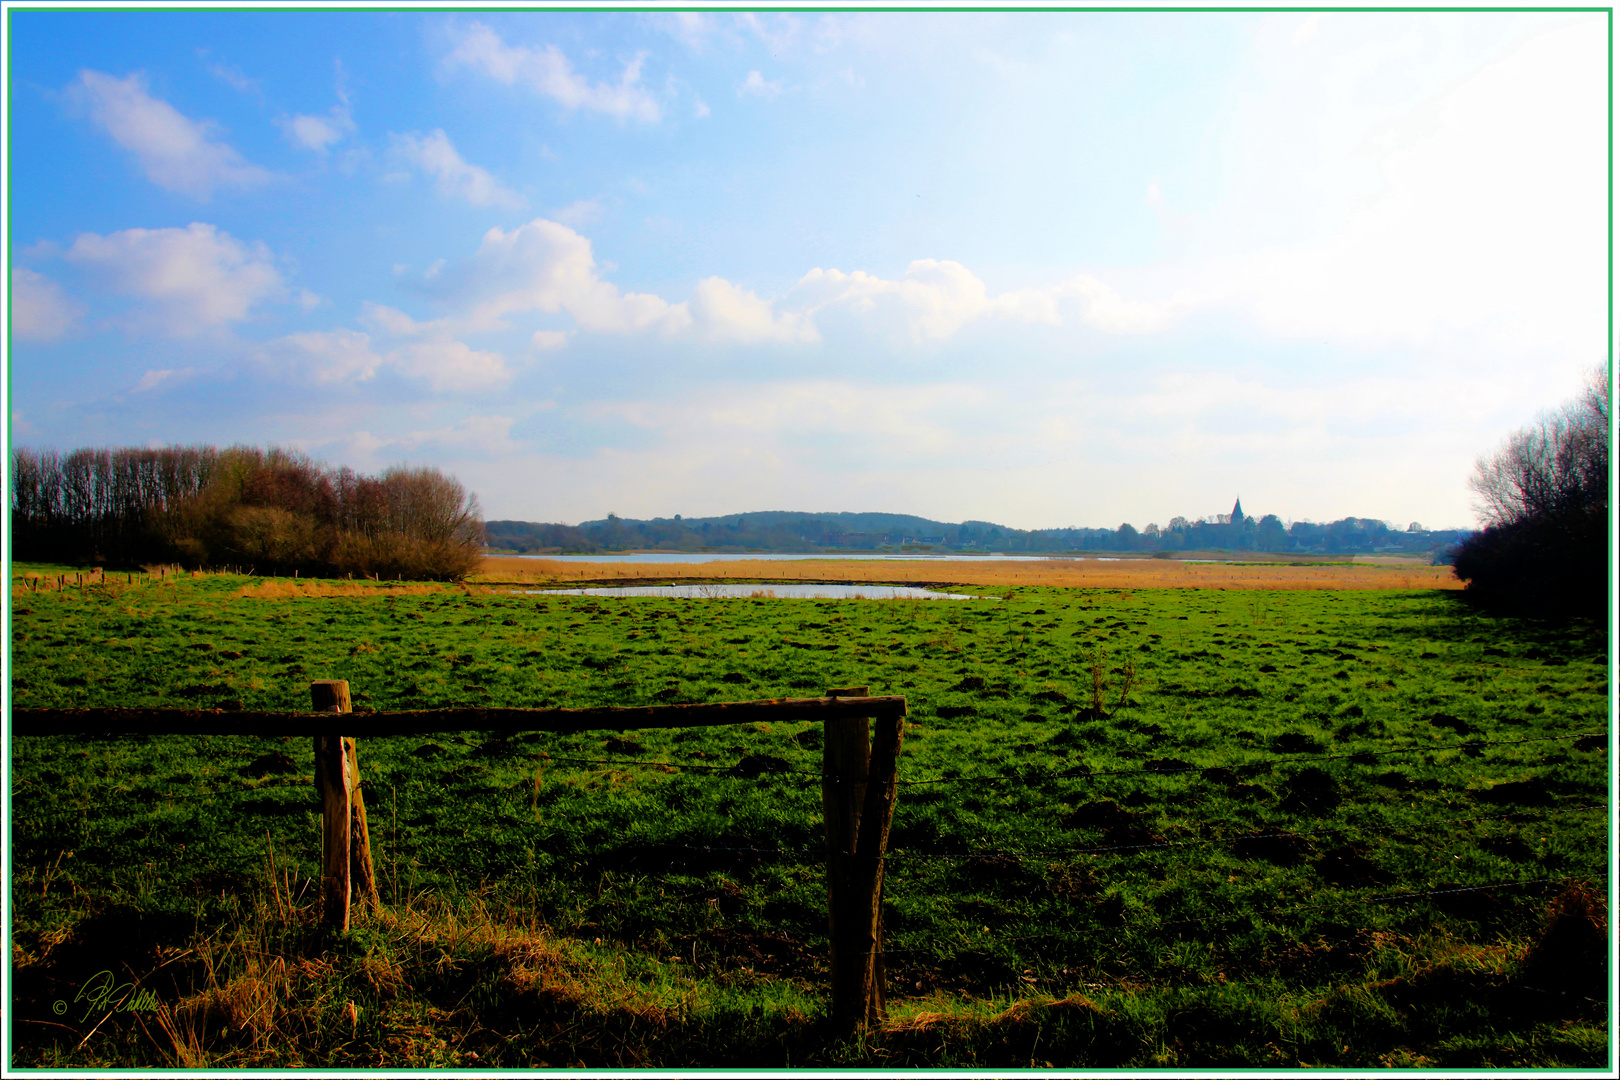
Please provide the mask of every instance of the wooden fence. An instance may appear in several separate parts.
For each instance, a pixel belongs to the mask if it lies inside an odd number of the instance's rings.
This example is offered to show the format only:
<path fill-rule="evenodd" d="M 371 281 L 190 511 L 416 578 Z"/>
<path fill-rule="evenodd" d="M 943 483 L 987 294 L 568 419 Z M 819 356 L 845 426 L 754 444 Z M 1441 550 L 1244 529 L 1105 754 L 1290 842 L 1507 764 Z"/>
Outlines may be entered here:
<path fill-rule="evenodd" d="M 559 733 L 819 720 L 823 723 L 823 804 L 826 844 L 832 1016 L 850 1028 L 876 1023 L 884 1016 L 881 903 L 884 863 L 895 805 L 897 766 L 907 709 L 904 696 L 869 696 L 866 687 L 828 689 L 824 697 L 665 706 L 531 709 L 475 708 L 354 713 L 346 681 L 311 682 L 311 713 L 161 709 L 13 709 L 11 735 L 32 737 L 69 734 L 149 734 L 274 736 L 309 735 L 315 744 L 315 790 L 322 808 L 322 920 L 332 930 L 346 931 L 356 892 L 364 903 L 379 905 L 355 739 L 463 730 Z"/>

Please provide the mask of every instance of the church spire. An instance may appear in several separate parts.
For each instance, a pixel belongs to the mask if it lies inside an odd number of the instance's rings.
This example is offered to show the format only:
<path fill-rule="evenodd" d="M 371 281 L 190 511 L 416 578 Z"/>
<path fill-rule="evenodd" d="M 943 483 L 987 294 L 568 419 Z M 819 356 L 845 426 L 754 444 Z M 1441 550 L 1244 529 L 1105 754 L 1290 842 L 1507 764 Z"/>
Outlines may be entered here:
<path fill-rule="evenodd" d="M 1234 504 L 1231 520 L 1235 524 L 1241 524 L 1244 520 L 1245 516 L 1241 504 L 1241 499 L 1239 496 Z"/>

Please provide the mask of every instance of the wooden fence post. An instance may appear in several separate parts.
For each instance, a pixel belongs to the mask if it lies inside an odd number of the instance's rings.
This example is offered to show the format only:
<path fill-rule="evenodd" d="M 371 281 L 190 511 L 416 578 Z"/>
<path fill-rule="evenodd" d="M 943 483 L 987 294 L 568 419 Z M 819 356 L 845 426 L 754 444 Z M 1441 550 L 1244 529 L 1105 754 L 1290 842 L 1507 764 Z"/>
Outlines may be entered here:
<path fill-rule="evenodd" d="M 354 738 L 341 736 L 341 728 L 335 726 L 332 734 L 314 736 L 316 794 L 322 805 L 322 842 L 323 920 L 332 930 L 348 931 L 351 897 L 357 884 L 363 900 L 375 906 L 378 902 Z M 349 714 L 352 705 L 347 681 L 327 680 L 310 683 L 313 711 Z"/>
<path fill-rule="evenodd" d="M 895 802 L 895 776 L 904 718 L 888 717 L 881 720 L 875 741 L 869 737 L 869 718 L 841 718 L 824 721 L 823 799 L 827 844 L 832 1014 L 837 1022 L 855 1028 L 882 1021 L 884 1011 L 883 963 L 880 955 L 882 866 Z M 868 687 L 828 689 L 827 697 L 867 697 Z"/>

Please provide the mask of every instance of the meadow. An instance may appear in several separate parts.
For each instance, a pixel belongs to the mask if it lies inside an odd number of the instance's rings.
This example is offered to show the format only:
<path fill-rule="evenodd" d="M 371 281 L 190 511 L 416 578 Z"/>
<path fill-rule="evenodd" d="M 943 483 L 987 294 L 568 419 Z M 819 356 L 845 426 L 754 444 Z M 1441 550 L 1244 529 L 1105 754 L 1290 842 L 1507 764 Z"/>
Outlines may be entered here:
<path fill-rule="evenodd" d="M 180 575 L 49 588 L 62 567 L 13 567 L 12 706 L 306 709 L 311 679 L 348 679 L 357 709 L 630 705 L 808 696 L 855 684 L 909 699 L 884 903 L 889 1022 L 854 1039 L 827 1024 L 819 727 L 810 723 L 575 735 L 469 732 L 361 740 L 359 755 L 383 903 L 340 939 L 324 940 L 316 923 L 319 845 L 308 739 L 66 735 L 10 741 L 12 1066 L 410 1067 L 671 1066 L 1243 1067 L 1344 1066 L 1601 1068 L 1610 1061 L 1606 956 L 1609 836 L 1608 638 L 1600 626 L 1489 617 L 1416 567 L 1205 567 L 1148 561 L 1066 568 L 1081 579 L 1038 579 L 1028 564 L 878 564 L 826 563 L 828 580 L 952 581 L 983 597 L 972 601 L 589 598 L 522 594 L 502 564 L 469 586 Z M 746 565 L 681 567 L 675 576 L 759 575 Z M 596 566 L 590 581 L 645 568 Z"/>

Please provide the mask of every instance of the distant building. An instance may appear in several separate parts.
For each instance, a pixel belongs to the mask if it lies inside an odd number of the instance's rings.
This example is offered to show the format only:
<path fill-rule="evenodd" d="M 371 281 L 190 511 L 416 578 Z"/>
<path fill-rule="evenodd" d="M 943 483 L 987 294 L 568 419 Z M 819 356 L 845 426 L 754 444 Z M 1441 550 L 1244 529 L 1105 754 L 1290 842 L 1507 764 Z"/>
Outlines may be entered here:
<path fill-rule="evenodd" d="M 1242 508 L 1240 496 L 1235 501 L 1233 510 L 1230 519 L 1233 524 L 1241 525 L 1245 519 L 1245 515 Z"/>

